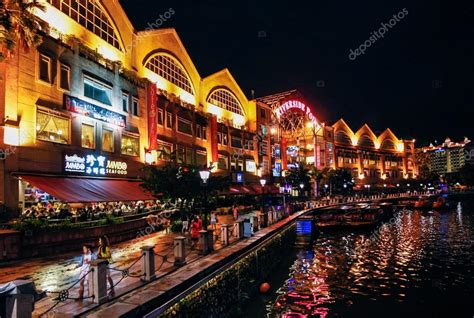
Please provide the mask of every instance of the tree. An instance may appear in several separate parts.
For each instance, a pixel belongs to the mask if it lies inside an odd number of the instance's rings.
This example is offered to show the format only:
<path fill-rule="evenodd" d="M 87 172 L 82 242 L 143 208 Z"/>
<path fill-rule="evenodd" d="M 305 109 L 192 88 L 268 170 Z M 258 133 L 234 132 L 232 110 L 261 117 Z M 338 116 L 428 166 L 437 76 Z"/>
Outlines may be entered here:
<path fill-rule="evenodd" d="M 311 172 L 307 165 L 299 164 L 297 168 L 292 168 L 288 170 L 285 178 L 287 183 L 291 185 L 294 188 L 298 188 L 299 190 L 299 184 L 304 184 L 305 188 L 308 189 L 309 187 L 310 182 L 311 178 Z"/>
<path fill-rule="evenodd" d="M 35 10 L 45 10 L 45 6 L 37 0 L 0 0 L 0 61 L 10 57 L 15 51 L 16 45 L 28 52 L 29 47 L 37 47 L 42 41 L 41 32 L 47 32 L 48 28 L 47 23 L 38 18 L 35 14 Z"/>
<path fill-rule="evenodd" d="M 142 168 L 144 174 L 142 187 L 150 191 L 156 196 L 160 195 L 167 199 L 179 199 L 181 203 L 180 209 L 183 209 L 184 204 L 196 200 L 203 203 L 206 196 L 213 196 L 219 191 L 229 186 L 229 178 L 226 176 L 211 176 L 207 183 L 206 187 L 201 186 L 202 181 L 199 175 L 199 167 L 191 165 L 179 164 L 172 160 L 163 166 L 147 165 Z"/>

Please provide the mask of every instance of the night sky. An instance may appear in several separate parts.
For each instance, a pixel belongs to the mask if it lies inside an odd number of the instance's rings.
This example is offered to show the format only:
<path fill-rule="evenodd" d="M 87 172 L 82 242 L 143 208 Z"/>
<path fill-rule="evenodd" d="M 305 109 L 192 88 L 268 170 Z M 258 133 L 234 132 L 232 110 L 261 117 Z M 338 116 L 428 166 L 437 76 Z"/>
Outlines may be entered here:
<path fill-rule="evenodd" d="M 416 138 L 418 147 L 433 140 L 442 141 L 448 135 L 453 139 L 474 138 L 474 3 L 435 0 L 417 1 L 365 1 L 363 5 L 358 1 L 281 1 L 255 0 L 249 1 L 180 1 L 120 0 L 136 29 L 143 30 L 171 8 L 176 12 L 161 27 L 175 27 L 202 78 L 227 66 L 249 99 L 253 89 L 257 97 L 297 88 L 313 106 L 318 119 L 330 123 L 342 117 L 355 131 L 366 121 L 376 133 L 390 127 L 399 138 Z M 408 13 L 392 27 L 387 27 L 383 38 L 371 34 L 405 8 Z M 375 42 L 353 61 L 348 55 L 372 36 Z"/>

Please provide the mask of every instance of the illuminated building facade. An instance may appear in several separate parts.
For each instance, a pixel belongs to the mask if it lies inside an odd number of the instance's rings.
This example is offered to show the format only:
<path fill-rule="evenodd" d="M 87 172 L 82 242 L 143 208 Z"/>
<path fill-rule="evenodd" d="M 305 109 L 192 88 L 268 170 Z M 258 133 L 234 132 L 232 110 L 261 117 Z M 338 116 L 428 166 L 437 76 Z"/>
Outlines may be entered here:
<path fill-rule="evenodd" d="M 406 140 L 400 139 L 388 128 L 377 136 L 367 124 L 363 125 L 360 129 L 355 132 L 349 127 L 343 119 L 341 119 L 332 125 L 333 132 L 332 135 L 334 141 L 335 149 L 334 168 L 341 168 L 350 169 L 355 180 L 360 183 L 383 183 L 392 184 L 400 180 L 416 178 L 418 174 L 414 158 L 415 140 Z"/>
<path fill-rule="evenodd" d="M 355 132 L 342 119 L 331 125 L 320 122 L 314 114 L 314 107 L 310 106 L 297 91 L 289 91 L 264 97 L 257 99 L 257 119 L 259 134 L 263 136 L 263 144 L 261 156 L 263 164 L 268 162 L 268 167 L 265 172 L 277 177 L 281 175 L 281 171 L 296 167 L 300 163 L 313 166 L 320 170 L 325 168 L 336 169 L 350 169 L 356 183 L 394 183 L 401 179 L 415 178 L 417 174 L 414 158 L 414 140 L 400 140 L 389 128 L 377 136 L 367 124 Z"/>
<path fill-rule="evenodd" d="M 467 138 L 460 142 L 453 142 L 450 138 L 446 138 L 445 142 L 439 145 L 430 144 L 430 146 L 417 149 L 422 155 L 426 156 L 426 162 L 430 171 L 436 174 L 441 175 L 458 171 L 467 164 L 473 162 L 474 157 L 474 153 L 471 141 Z"/>
<path fill-rule="evenodd" d="M 50 25 L 50 33 L 45 35 L 41 45 L 26 52 L 20 51 L 12 58 L 0 63 L 0 146 L 3 155 L 0 161 L 0 200 L 13 210 L 29 201 L 37 201 L 41 191 L 31 196 L 30 181 L 40 176 L 45 185 L 48 177 L 112 179 L 137 179 L 144 163 L 160 165 L 173 158 L 178 162 L 207 166 L 212 162 L 217 172 L 240 171 L 244 174 L 256 175 L 258 163 L 255 142 L 255 104 L 249 101 L 227 68 L 206 77 L 201 77 L 174 29 L 160 29 L 136 32 L 118 1 L 98 1 L 44 0 L 46 11 L 34 12 Z"/>
<path fill-rule="evenodd" d="M 179 163 L 213 167 L 213 173 L 232 174 L 234 181 L 256 183 L 259 176 L 280 176 L 288 167 L 302 161 L 322 168 L 350 167 L 359 176 L 390 176 L 411 175 L 415 173 L 410 158 L 412 142 L 398 140 L 389 130 L 376 139 L 368 128 L 355 134 L 340 121 L 333 126 L 321 124 L 299 92 L 291 91 L 249 101 L 227 68 L 205 77 L 201 76 L 174 29 L 156 29 L 136 32 L 118 1 L 70 0 L 43 0 L 47 10 L 35 13 L 51 26 L 41 45 L 26 52 L 19 50 L 14 56 L 0 63 L 0 198 L 11 210 L 42 199 L 43 193 L 31 190 L 32 175 L 42 179 L 43 184 L 57 182 L 58 178 L 138 179 L 143 163 L 161 165 L 173 159 Z M 349 162 L 340 158 L 348 154 L 355 157 Z M 376 164 L 372 164 L 371 153 L 377 154 Z M 351 142 L 341 137 L 344 132 Z"/>

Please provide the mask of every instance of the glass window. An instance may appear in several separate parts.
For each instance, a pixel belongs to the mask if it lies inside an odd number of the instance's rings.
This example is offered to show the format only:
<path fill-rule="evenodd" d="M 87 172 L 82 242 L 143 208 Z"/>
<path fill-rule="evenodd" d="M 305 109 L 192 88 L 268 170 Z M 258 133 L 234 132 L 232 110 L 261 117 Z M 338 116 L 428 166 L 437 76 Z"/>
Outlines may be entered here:
<path fill-rule="evenodd" d="M 239 137 L 232 136 L 231 141 L 231 146 L 235 148 L 242 148 L 242 139 Z"/>
<path fill-rule="evenodd" d="M 237 170 L 239 171 L 243 171 L 244 169 L 244 164 L 243 160 L 238 160 L 237 165 Z"/>
<path fill-rule="evenodd" d="M 85 96 L 98 101 L 104 104 L 112 106 L 111 98 L 112 96 L 112 88 L 108 85 L 86 76 L 84 76 L 84 94 Z"/>
<path fill-rule="evenodd" d="M 81 137 L 82 147 L 85 148 L 91 149 L 95 149 L 95 126 L 86 124 L 82 124 L 82 130 Z"/>
<path fill-rule="evenodd" d="M 111 22 L 105 13 L 99 5 L 98 1 L 90 0 L 46 0 L 52 5 L 73 19 L 73 20 L 97 35 L 105 41 L 120 50 L 120 45 L 114 29 Z"/>
<path fill-rule="evenodd" d="M 196 165 L 200 167 L 207 167 L 207 153 L 203 151 L 198 151 L 200 150 L 196 151 Z"/>
<path fill-rule="evenodd" d="M 158 156 L 158 160 L 162 160 L 167 161 L 171 160 L 172 144 L 166 143 L 159 141 L 158 142 L 158 150 L 157 152 Z"/>
<path fill-rule="evenodd" d="M 133 96 L 132 101 L 133 115 L 135 116 L 139 116 L 140 113 L 139 108 L 139 102 L 138 98 L 134 97 Z"/>
<path fill-rule="evenodd" d="M 224 109 L 239 115 L 243 115 L 243 109 L 240 103 L 234 95 L 229 91 L 225 89 L 217 89 L 208 98 L 207 102 Z"/>
<path fill-rule="evenodd" d="M 197 124 L 196 127 L 196 137 L 198 138 L 202 138 L 202 128 L 201 126 Z"/>
<path fill-rule="evenodd" d="M 166 127 L 167 125 L 167 127 L 172 129 L 173 127 L 173 114 L 169 112 L 166 112 L 167 118 Z"/>
<path fill-rule="evenodd" d="M 202 138 L 203 140 L 207 140 L 207 129 L 206 127 L 202 127 Z"/>
<path fill-rule="evenodd" d="M 51 58 L 43 54 L 39 54 L 39 79 L 45 82 L 50 83 L 51 83 Z"/>
<path fill-rule="evenodd" d="M 263 119 L 267 118 L 266 117 L 266 110 L 264 108 L 260 108 L 260 117 Z"/>
<path fill-rule="evenodd" d="M 177 154 L 176 152 L 177 158 L 177 162 L 180 163 L 184 163 L 185 161 L 185 147 L 183 146 L 178 145 L 177 150 Z"/>
<path fill-rule="evenodd" d="M 70 89 L 70 67 L 64 64 L 60 64 L 60 81 L 59 79 L 60 88 L 64 90 L 69 91 Z"/>
<path fill-rule="evenodd" d="M 102 131 L 102 150 L 106 152 L 114 152 L 114 135 L 113 130 L 107 128 L 103 128 Z"/>
<path fill-rule="evenodd" d="M 193 164 L 193 150 L 190 148 L 186 147 L 186 164 Z"/>
<path fill-rule="evenodd" d="M 60 116 L 43 111 L 38 110 L 36 118 L 36 138 L 40 140 L 58 143 L 65 144 L 69 144 L 70 118 Z"/>
<path fill-rule="evenodd" d="M 121 148 L 121 153 L 125 155 L 134 156 L 139 156 L 139 137 L 125 134 L 122 135 Z"/>
<path fill-rule="evenodd" d="M 219 156 L 218 159 L 218 169 L 225 170 L 229 169 L 228 168 L 228 164 L 227 157 L 223 156 Z"/>
<path fill-rule="evenodd" d="M 123 112 L 129 113 L 128 112 L 129 108 L 129 94 L 125 92 L 122 92 L 122 108 Z"/>
<path fill-rule="evenodd" d="M 164 121 L 163 114 L 163 110 L 159 109 L 158 110 L 158 125 L 164 126 L 163 125 Z"/>
<path fill-rule="evenodd" d="M 185 134 L 192 135 L 192 129 L 191 122 L 180 117 L 178 117 L 178 131 Z"/>
<path fill-rule="evenodd" d="M 192 88 L 191 83 L 188 77 L 181 66 L 172 58 L 166 55 L 157 55 L 148 61 L 145 67 L 149 69 L 156 74 L 189 93 L 194 95 Z"/>

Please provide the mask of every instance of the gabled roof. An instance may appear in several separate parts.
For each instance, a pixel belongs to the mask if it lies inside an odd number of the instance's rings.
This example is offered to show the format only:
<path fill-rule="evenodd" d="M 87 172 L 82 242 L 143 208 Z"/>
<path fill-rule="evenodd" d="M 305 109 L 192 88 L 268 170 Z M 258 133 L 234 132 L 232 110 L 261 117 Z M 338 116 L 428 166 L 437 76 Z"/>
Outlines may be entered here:
<path fill-rule="evenodd" d="M 291 90 L 274 94 L 261 97 L 256 99 L 257 101 L 265 104 L 271 107 L 272 106 L 279 103 L 284 100 L 293 95 L 297 95 L 298 93 L 296 89 L 292 90 Z"/>
<path fill-rule="evenodd" d="M 216 78 L 222 77 L 228 79 L 228 81 L 220 81 L 224 86 L 220 85 L 211 87 L 204 97 L 207 99 L 213 90 L 220 88 L 227 88 L 235 95 L 242 105 L 247 105 L 248 101 L 247 97 L 240 87 L 237 82 L 228 68 L 224 68 L 219 71 L 209 75 L 202 79 L 203 83 L 209 82 Z M 230 85 L 224 85 L 229 83 Z"/>

